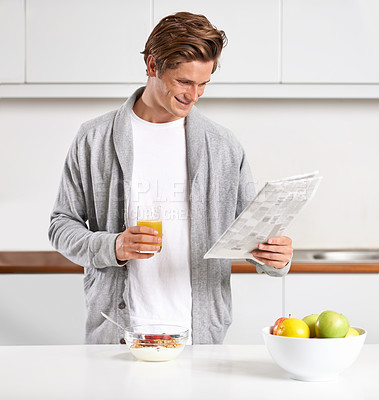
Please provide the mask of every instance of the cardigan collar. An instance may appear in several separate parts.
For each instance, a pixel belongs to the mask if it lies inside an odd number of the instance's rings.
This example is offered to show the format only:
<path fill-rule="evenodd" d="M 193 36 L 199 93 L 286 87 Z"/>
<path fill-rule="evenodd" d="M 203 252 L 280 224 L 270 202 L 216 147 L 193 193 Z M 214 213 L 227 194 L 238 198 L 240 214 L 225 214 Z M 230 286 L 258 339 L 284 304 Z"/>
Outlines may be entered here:
<path fill-rule="evenodd" d="M 130 114 L 135 103 L 144 91 L 145 87 L 141 87 L 132 94 L 128 99 L 118 110 L 115 116 L 113 132 L 113 139 L 117 156 L 123 173 L 124 183 L 130 187 L 132 178 L 133 164 L 133 135 Z M 202 115 L 194 105 L 185 120 L 188 175 L 190 184 L 190 188 L 196 177 L 203 159 L 205 148 L 205 128 Z"/>

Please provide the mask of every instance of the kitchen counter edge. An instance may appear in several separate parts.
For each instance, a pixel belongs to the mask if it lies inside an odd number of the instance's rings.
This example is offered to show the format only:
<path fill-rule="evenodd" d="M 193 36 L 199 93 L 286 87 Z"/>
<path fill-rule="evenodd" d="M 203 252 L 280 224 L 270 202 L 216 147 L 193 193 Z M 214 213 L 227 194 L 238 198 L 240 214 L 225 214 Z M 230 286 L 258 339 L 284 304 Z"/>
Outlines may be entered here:
<path fill-rule="evenodd" d="M 74 264 L 59 253 L 55 251 L 0 251 L 0 273 L 15 274 L 25 274 L 29 273 L 33 274 L 46 273 L 50 274 L 83 273 L 83 267 Z M 290 273 L 379 273 L 379 262 L 351 263 L 319 263 L 293 262 L 291 268 Z M 232 261 L 232 273 L 256 273 L 256 268 L 247 262 L 241 261 Z"/>

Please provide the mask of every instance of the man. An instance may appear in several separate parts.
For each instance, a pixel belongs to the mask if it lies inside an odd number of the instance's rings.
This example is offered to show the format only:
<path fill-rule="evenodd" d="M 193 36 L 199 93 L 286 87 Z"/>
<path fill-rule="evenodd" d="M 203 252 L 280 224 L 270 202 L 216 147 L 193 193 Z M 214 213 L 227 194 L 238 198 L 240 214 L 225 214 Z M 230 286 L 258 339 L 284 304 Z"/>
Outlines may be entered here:
<path fill-rule="evenodd" d="M 52 213 L 49 234 L 52 245 L 70 260 L 85 267 L 84 286 L 87 308 L 86 343 L 123 343 L 123 332 L 101 317 L 102 310 L 123 326 L 145 323 L 164 323 L 186 326 L 191 330 L 190 343 L 221 343 L 231 322 L 230 261 L 217 259 L 203 260 L 204 254 L 254 197 L 254 186 L 244 151 L 231 132 L 202 116 L 194 106 L 218 65 L 218 59 L 226 40 L 224 32 L 216 29 L 204 16 L 182 12 L 162 19 L 152 32 L 143 51 L 148 77 L 146 87 L 139 89 L 117 110 L 83 124 L 68 154 L 56 203 Z M 291 238 L 277 237 L 253 252 L 255 258 L 266 264 L 257 268 L 273 276 L 282 276 L 288 272 L 292 251 Z M 161 242 L 154 229 L 136 225 L 136 208 L 144 204 L 159 204 L 164 210 L 162 252 L 155 254 Z"/>

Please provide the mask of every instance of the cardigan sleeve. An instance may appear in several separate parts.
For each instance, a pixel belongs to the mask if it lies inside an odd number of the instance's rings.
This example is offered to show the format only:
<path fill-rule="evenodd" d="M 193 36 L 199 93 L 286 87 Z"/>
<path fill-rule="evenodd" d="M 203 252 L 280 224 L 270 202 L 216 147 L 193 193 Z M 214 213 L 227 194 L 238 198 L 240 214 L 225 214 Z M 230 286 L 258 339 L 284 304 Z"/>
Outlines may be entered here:
<path fill-rule="evenodd" d="M 282 277 L 286 275 L 289 271 L 291 266 L 292 256 L 291 259 L 284 268 L 280 269 L 274 267 L 266 264 L 259 263 L 255 261 L 250 259 L 246 259 L 246 261 L 255 266 L 256 266 L 257 273 L 264 273 L 270 276 L 275 277 Z"/>
<path fill-rule="evenodd" d="M 58 193 L 50 218 L 50 223 L 48 234 L 50 242 L 54 248 L 67 258 L 73 262 L 84 267 L 91 267 L 102 268 L 112 266 L 119 267 L 125 264 L 118 263 L 115 253 L 115 242 L 119 233 L 112 233 L 101 231 L 93 232 L 89 230 L 86 223 L 88 211 L 86 207 L 85 195 L 83 187 L 78 159 L 78 140 L 81 132 L 80 130 L 78 136 L 71 146 L 67 156 L 65 162 Z"/>

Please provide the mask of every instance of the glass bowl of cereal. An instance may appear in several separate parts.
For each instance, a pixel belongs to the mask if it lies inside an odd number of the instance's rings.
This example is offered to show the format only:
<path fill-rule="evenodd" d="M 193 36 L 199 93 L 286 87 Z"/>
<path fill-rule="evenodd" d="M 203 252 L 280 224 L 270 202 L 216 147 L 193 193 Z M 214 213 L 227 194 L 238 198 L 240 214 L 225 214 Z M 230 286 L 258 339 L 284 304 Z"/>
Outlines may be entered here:
<path fill-rule="evenodd" d="M 125 339 L 130 351 L 136 359 L 143 361 L 148 361 L 152 362 L 159 361 L 169 361 L 178 357 L 183 350 L 188 338 L 189 329 L 181 326 L 173 325 L 145 324 L 147 325 L 136 325 L 125 330 Z"/>

